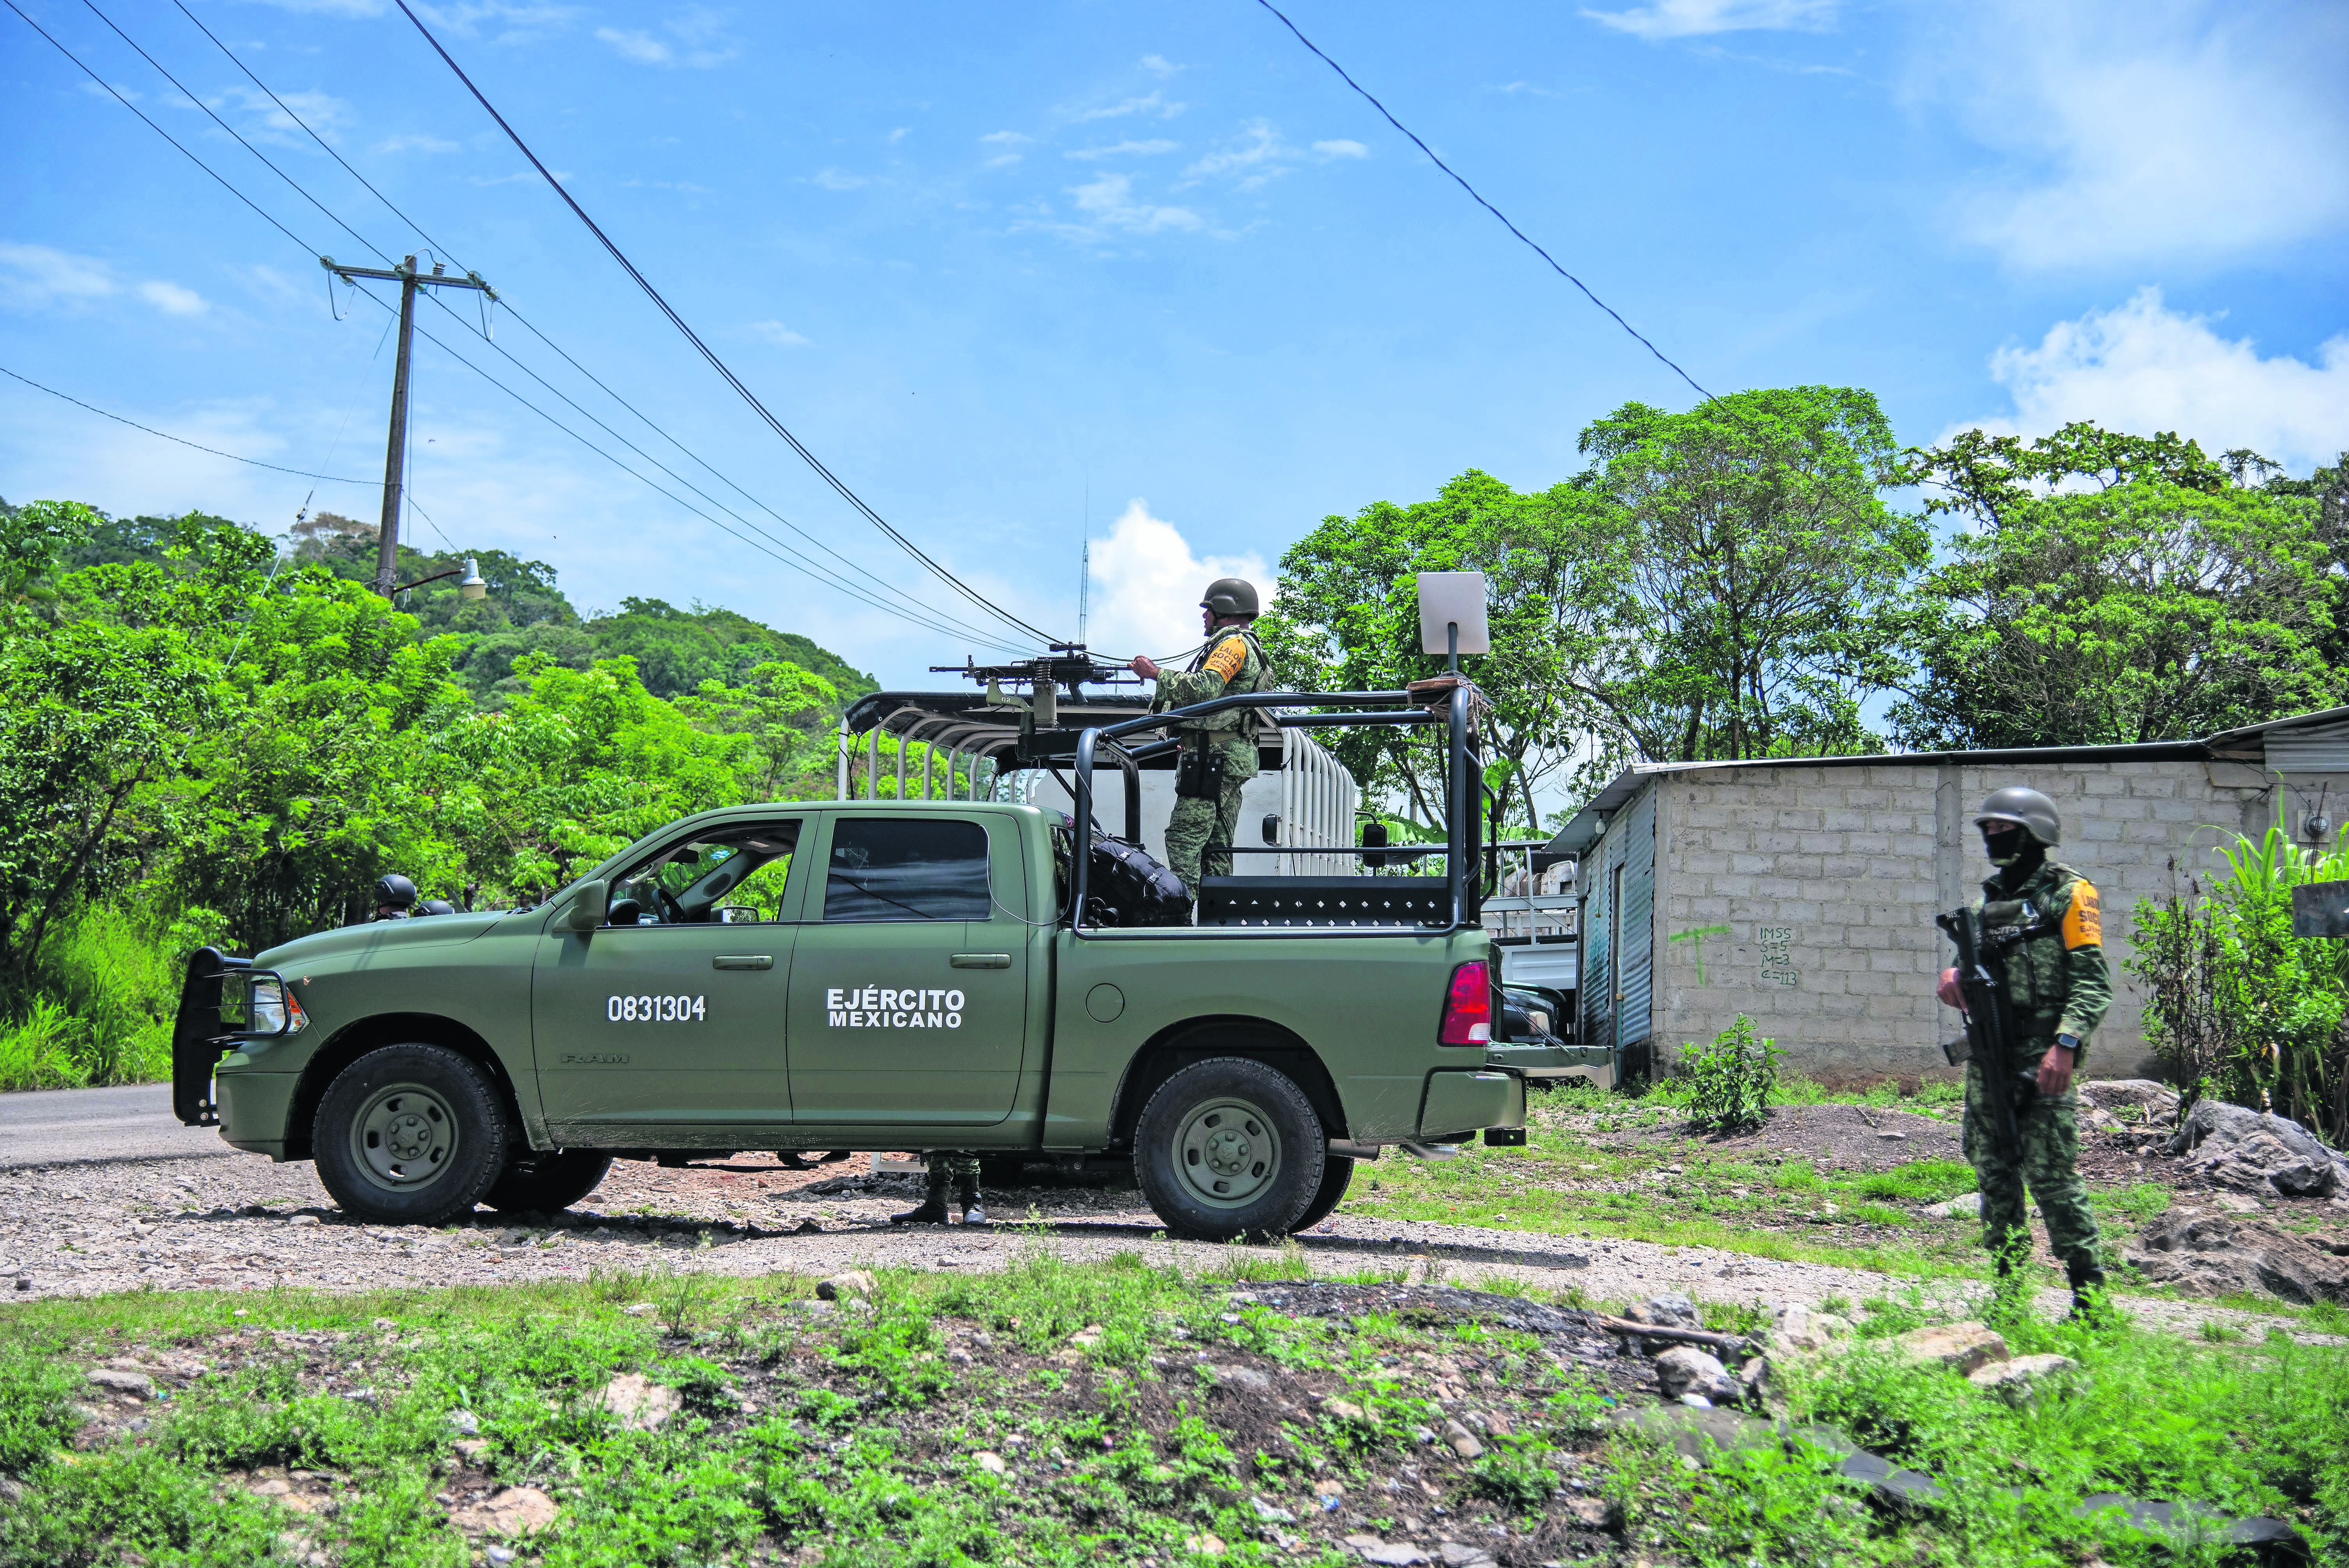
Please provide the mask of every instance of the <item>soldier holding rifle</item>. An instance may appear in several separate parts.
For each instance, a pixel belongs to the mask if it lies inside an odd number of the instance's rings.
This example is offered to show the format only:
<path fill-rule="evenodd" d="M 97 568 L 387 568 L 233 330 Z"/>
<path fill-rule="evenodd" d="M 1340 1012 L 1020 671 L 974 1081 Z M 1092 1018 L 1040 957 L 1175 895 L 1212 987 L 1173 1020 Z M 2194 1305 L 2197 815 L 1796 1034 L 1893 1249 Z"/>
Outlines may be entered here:
<path fill-rule="evenodd" d="M 2066 1267 L 2077 1315 L 2089 1310 L 2104 1284 L 2098 1233 L 2077 1169 L 2076 1101 L 2071 1088 L 2089 1038 L 2111 1004 L 2111 975 L 2102 946 L 2097 892 L 2079 872 L 2047 857 L 2060 841 L 2060 823 L 2053 800 L 2035 789 L 2013 786 L 1992 793 L 1975 820 L 1996 873 L 1983 883 L 1983 901 L 1936 921 L 1957 944 L 1959 964 L 1940 975 L 1940 999 L 1965 1011 L 1967 1087 L 1963 1148 L 1978 1176 L 1984 1241 L 2002 1278 L 2024 1264 L 2031 1251 L 2024 1187 L 2037 1201 L 2054 1251 Z"/>

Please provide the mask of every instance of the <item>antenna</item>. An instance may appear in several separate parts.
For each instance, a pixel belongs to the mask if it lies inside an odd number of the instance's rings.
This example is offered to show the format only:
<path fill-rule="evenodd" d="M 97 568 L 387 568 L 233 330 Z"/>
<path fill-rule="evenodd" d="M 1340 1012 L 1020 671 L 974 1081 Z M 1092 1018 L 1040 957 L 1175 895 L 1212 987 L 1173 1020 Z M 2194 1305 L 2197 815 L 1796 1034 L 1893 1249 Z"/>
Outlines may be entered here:
<path fill-rule="evenodd" d="M 1081 556 L 1081 572 L 1080 600 L 1078 609 L 1078 646 L 1087 645 L 1087 619 L 1089 587 L 1090 541 L 1086 540 Z"/>

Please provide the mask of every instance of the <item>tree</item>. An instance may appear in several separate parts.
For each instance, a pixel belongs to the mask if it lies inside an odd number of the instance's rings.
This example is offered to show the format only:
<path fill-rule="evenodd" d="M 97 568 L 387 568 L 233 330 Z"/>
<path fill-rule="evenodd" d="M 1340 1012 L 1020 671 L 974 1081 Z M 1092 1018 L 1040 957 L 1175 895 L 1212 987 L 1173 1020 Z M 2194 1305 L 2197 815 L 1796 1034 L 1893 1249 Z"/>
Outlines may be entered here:
<path fill-rule="evenodd" d="M 1888 509 L 1878 493 L 1896 482 L 1898 447 L 1874 397 L 1857 389 L 1813 387 L 1743 392 L 1677 415 L 1630 403 L 1583 431 L 1579 446 L 1599 462 L 1573 483 L 1612 519 L 1627 559 L 1625 588 L 1604 661 L 1578 678 L 1584 696 L 1603 717 L 1602 750 L 1659 761 L 1721 759 L 1853 751 L 1877 744 L 1857 721 L 1859 700 L 1896 674 L 1884 651 L 1886 631 L 1907 580 L 1926 563 L 1930 543 L 1922 523 Z"/>
<path fill-rule="evenodd" d="M 1351 518 L 1333 515 L 1283 555 L 1276 603 L 1257 625 L 1281 685 L 1302 689 L 1393 689 L 1444 668 L 1444 658 L 1421 653 L 1415 581 L 1418 572 L 1479 570 L 1487 575 L 1493 652 L 1468 667 L 1494 705 L 1485 738 L 1495 825 L 1516 821 L 1537 832 L 1531 791 L 1563 762 L 1581 717 L 1572 671 L 1594 652 L 1592 626 L 1606 621 L 1584 603 L 1595 581 L 1604 600 L 1608 573 L 1592 559 L 1612 555 L 1588 508 L 1563 491 L 1525 496 L 1483 472 L 1471 470 L 1448 482 L 1434 500 L 1403 506 L 1377 501 Z M 1329 743 L 1371 795 L 1399 792 L 1423 826 L 1443 822 L 1444 745 L 1426 729 L 1380 727 L 1335 733 Z"/>
<path fill-rule="evenodd" d="M 1921 584 L 1900 640 L 1913 665 L 1892 718 L 1900 742 L 1922 749 L 2126 743 L 2191 737 L 2336 702 L 2344 691 L 2342 671 L 2325 656 L 2343 593 L 2332 543 L 2323 535 L 2318 498 L 2262 482 L 2274 466 L 2241 451 L 2215 461 L 2172 434 L 2140 438 L 2080 422 L 2033 442 L 1969 431 L 1940 449 L 1911 453 L 1910 477 L 1941 490 L 1927 506 L 1961 520 L 1944 561 Z"/>

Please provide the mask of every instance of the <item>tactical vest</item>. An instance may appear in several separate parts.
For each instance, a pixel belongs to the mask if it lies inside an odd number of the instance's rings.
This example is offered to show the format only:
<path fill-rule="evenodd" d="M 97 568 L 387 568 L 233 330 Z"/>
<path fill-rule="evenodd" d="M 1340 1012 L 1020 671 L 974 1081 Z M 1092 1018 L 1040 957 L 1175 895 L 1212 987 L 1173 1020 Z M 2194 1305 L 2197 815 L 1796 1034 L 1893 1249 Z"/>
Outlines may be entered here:
<path fill-rule="evenodd" d="M 2069 985 L 2063 921 L 2072 903 L 2074 887 L 2084 880 L 2074 869 L 2051 861 L 2035 872 L 2015 897 L 1987 896 L 1981 908 L 1985 937 L 1992 949 L 1986 965 L 2006 992 L 2015 1030 L 2022 1040 L 2053 1039 L 2064 1009 Z M 1985 895 L 1993 893 L 1992 884 L 1985 884 Z"/>
<path fill-rule="evenodd" d="M 1270 663 L 1251 628 L 1226 626 L 1211 635 L 1185 673 L 1200 673 L 1216 649 L 1231 635 L 1241 637 L 1255 663 L 1256 674 L 1252 678 L 1247 676 L 1246 666 L 1226 684 L 1225 695 L 1252 694 L 1270 688 Z M 1236 708 L 1185 722 L 1176 727 L 1182 731 L 1211 735 L 1231 731 L 1252 739 L 1278 727 L 1260 708 Z"/>

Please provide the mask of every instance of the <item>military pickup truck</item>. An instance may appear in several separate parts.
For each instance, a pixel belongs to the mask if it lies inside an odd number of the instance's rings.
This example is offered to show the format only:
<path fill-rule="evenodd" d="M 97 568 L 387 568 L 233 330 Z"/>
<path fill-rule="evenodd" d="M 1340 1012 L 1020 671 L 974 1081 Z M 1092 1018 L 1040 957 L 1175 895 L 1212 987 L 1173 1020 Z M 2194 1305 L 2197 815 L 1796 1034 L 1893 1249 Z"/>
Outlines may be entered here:
<path fill-rule="evenodd" d="M 1112 930 L 1082 922 L 1087 862 L 1066 816 L 1030 805 L 974 801 L 840 800 L 737 807 L 692 816 L 646 836 L 534 909 L 378 922 L 307 936 L 243 961 L 206 949 L 191 964 L 175 1036 L 175 1109 L 243 1150 L 311 1161 L 345 1211 L 375 1222 L 436 1223 L 475 1207 L 554 1211 L 592 1192 L 616 1158 L 720 1159 L 742 1150 L 953 1149 L 1127 1167 L 1171 1233 L 1216 1240 L 1283 1233 L 1316 1223 L 1338 1204 L 1357 1161 L 1474 1136 L 1522 1140 L 1523 1076 L 1488 1062 L 1498 972 L 1462 866 L 1452 877 L 1287 879 L 1277 898 L 1226 886 L 1229 923 Z M 1083 803 L 1098 731 L 1088 731 L 1077 759 Z M 1404 694 L 1345 694 L 1356 705 Z"/>

